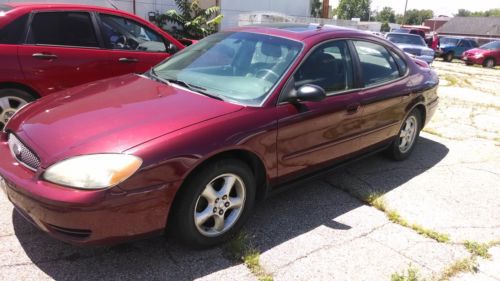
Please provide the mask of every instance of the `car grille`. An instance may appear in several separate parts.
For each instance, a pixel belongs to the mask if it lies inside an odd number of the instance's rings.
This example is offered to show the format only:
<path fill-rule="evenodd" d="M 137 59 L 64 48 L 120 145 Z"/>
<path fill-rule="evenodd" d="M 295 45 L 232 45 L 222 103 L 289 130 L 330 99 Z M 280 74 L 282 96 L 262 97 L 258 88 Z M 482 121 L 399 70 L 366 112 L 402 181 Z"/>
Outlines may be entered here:
<path fill-rule="evenodd" d="M 11 152 L 17 160 L 28 168 L 32 170 L 37 170 L 41 164 L 39 158 L 13 134 L 9 134 L 8 143 Z"/>

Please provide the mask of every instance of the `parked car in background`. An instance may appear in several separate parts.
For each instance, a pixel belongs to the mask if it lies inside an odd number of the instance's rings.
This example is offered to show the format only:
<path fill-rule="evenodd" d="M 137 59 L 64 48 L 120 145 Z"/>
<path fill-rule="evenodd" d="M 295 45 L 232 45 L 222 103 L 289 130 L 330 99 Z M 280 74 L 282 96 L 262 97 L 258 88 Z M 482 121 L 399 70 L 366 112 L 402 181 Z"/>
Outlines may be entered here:
<path fill-rule="evenodd" d="M 35 4 L 9 3 L 0 5 L 0 78 L 0 131 L 16 110 L 28 102 L 49 94 L 92 81 L 130 73 L 142 73 L 184 47 L 184 46 L 167 33 L 154 25 L 129 13 L 100 7 L 66 4 Z"/>
<path fill-rule="evenodd" d="M 382 150 L 396 160 L 406 159 L 415 147 L 420 131 L 433 115 L 437 107 L 437 74 L 425 64 L 418 64 L 390 42 L 365 32 L 342 28 L 313 25 L 281 25 L 242 27 L 214 34 L 185 49 L 142 75 L 130 74 L 80 86 L 40 99 L 17 112 L 0 135 L 0 172 L 8 198 L 25 217 L 51 236 L 71 243 L 84 245 L 115 243 L 136 237 L 161 233 L 166 227 L 178 235 L 180 240 L 193 247 L 211 246 L 226 241 L 240 229 L 252 210 L 255 200 L 282 188 L 286 182 L 328 170 L 351 159 Z"/>
<path fill-rule="evenodd" d="M 386 39 L 387 39 L 395 44 L 404 51 L 412 55 L 416 58 L 424 61 L 430 64 L 434 61 L 435 53 L 431 48 L 428 48 L 424 40 L 421 36 L 412 34 L 398 33 L 390 33 L 386 34 Z"/>
<path fill-rule="evenodd" d="M 477 48 L 469 50 L 464 52 L 462 58 L 467 65 L 479 64 L 483 66 L 483 67 L 492 68 L 500 63 L 500 41 L 492 41 Z"/>
<path fill-rule="evenodd" d="M 478 45 L 476 41 L 472 39 L 464 38 L 444 37 L 440 37 L 440 46 L 436 54 L 439 57 L 443 58 L 443 60 L 447 62 L 451 62 L 455 58 L 461 58 L 463 53 L 468 50 L 478 47 Z"/>
<path fill-rule="evenodd" d="M 405 28 L 398 28 L 400 29 L 395 29 L 391 30 L 391 33 L 397 33 L 412 34 L 417 35 L 424 39 L 425 39 L 425 33 L 424 31 L 419 29 Z"/>

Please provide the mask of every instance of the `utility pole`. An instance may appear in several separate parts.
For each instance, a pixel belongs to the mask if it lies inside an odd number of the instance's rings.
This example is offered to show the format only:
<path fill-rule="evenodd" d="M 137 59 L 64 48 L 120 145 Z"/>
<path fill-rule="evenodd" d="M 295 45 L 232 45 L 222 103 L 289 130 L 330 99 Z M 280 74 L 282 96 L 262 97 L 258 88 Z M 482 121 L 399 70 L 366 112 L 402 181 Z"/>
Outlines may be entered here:
<path fill-rule="evenodd" d="M 403 17 L 402 25 L 404 25 L 406 20 L 406 15 L 408 0 L 406 0 L 405 5 L 405 7 Z"/>
<path fill-rule="evenodd" d="M 323 0 L 322 3 L 323 1 L 322 5 L 323 3 L 322 10 L 322 18 L 329 18 L 330 9 L 329 6 L 329 0 Z"/>

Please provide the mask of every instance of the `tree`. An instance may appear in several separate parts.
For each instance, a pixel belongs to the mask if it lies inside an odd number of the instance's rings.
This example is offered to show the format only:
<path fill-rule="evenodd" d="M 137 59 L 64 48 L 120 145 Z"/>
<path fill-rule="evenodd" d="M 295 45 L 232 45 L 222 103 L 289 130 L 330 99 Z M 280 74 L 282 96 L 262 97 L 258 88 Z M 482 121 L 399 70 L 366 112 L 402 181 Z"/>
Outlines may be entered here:
<path fill-rule="evenodd" d="M 467 17 L 471 15 L 471 11 L 464 9 L 459 9 L 457 14 L 454 16 L 461 17 Z"/>
<path fill-rule="evenodd" d="M 383 22 L 382 26 L 381 24 L 380 32 L 389 32 L 390 30 L 390 26 L 388 22 L 386 21 L 387 22 Z"/>
<path fill-rule="evenodd" d="M 460 17 L 468 17 L 472 16 L 477 17 L 500 17 L 500 8 L 494 8 L 496 9 L 492 9 L 484 11 L 480 11 L 472 12 L 468 10 L 464 9 L 459 9 L 457 14 L 455 14 L 455 16 Z"/>
<path fill-rule="evenodd" d="M 312 0 L 310 6 L 311 13 L 310 11 L 311 16 L 317 18 L 321 17 L 322 8 L 322 4 L 321 0 Z"/>
<path fill-rule="evenodd" d="M 344 19 L 349 20 L 353 18 L 361 18 L 361 20 L 366 21 L 370 18 L 370 10 L 371 0 L 340 0 L 339 4 L 337 8 L 337 14 L 339 19 Z"/>
<path fill-rule="evenodd" d="M 379 12 L 378 13 L 376 17 L 377 21 L 382 22 L 387 22 L 394 23 L 396 22 L 396 18 L 395 11 L 390 7 L 383 7 L 383 9 Z"/>
<path fill-rule="evenodd" d="M 221 23 L 223 17 L 220 13 L 220 7 L 214 6 L 206 9 L 202 9 L 199 4 L 199 0 L 174 0 L 178 9 L 178 11 L 174 9 L 168 11 L 164 14 L 158 14 L 155 18 L 154 23 L 161 27 L 165 26 L 166 23 L 172 23 L 180 26 L 180 29 L 175 26 L 172 27 L 171 33 L 178 38 L 183 38 L 187 37 L 193 39 L 200 39 L 217 31 L 217 25 Z"/>
<path fill-rule="evenodd" d="M 428 9 L 419 10 L 415 9 L 411 9 L 406 12 L 406 16 L 404 22 L 404 24 L 413 25 L 420 25 L 427 19 L 429 19 L 433 17 L 433 11 Z"/>

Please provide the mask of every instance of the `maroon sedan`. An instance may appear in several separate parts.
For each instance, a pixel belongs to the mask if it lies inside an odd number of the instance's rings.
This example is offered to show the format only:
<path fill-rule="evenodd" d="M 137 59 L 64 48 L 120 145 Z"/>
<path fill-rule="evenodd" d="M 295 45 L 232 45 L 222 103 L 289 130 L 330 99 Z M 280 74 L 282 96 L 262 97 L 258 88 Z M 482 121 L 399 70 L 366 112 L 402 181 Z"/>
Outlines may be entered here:
<path fill-rule="evenodd" d="M 463 53 L 462 59 L 464 60 L 467 65 L 471 65 L 476 64 L 483 65 L 483 67 L 492 68 L 500 63 L 500 41 L 494 41 L 483 45 L 478 48 L 472 49 L 467 51 Z"/>
<path fill-rule="evenodd" d="M 215 34 L 183 50 L 143 75 L 131 74 L 84 85 L 43 98 L 23 108 L 11 119 L 0 136 L 0 172 L 8 198 L 25 218 L 53 237 L 75 244 L 105 244 L 162 232 L 166 227 L 174 231 L 182 241 L 196 247 L 210 246 L 225 241 L 238 231 L 249 216 L 256 200 L 280 188 L 289 181 L 327 171 L 340 163 L 383 149 L 396 160 L 405 159 L 412 152 L 420 131 L 436 110 L 438 77 L 425 63 L 418 64 L 389 42 L 376 36 L 354 30 L 312 25 L 280 25 L 241 28 Z"/>
<path fill-rule="evenodd" d="M 14 112 L 28 102 L 55 92 L 89 82 L 130 73 L 142 73 L 184 47 L 177 40 L 156 26 L 134 15 L 122 11 L 92 6 L 69 4 L 41 4 L 9 3 L 0 5 L 0 131 Z"/>

